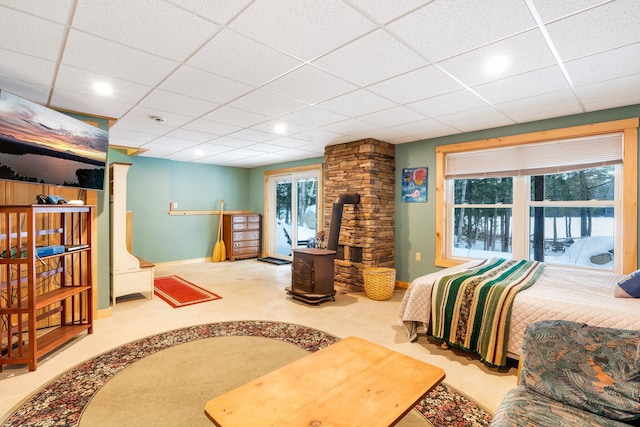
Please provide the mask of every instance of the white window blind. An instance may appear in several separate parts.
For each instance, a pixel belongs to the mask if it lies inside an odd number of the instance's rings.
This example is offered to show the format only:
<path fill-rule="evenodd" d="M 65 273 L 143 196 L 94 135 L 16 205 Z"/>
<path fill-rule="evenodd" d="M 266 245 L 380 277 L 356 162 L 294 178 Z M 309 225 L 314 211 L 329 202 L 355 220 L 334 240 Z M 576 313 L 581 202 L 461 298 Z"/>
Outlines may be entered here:
<path fill-rule="evenodd" d="M 623 157 L 623 133 L 618 133 L 519 145 L 497 148 L 454 153 L 447 153 L 445 163 L 445 179 L 451 179 L 543 175 L 610 165 L 621 164 Z"/>

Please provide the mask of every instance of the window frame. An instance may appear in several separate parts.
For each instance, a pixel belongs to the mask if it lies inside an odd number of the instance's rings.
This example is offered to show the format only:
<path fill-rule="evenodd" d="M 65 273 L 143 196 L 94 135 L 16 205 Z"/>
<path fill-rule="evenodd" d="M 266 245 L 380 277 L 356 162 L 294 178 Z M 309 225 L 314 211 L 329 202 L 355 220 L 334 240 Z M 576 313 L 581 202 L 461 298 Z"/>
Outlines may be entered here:
<path fill-rule="evenodd" d="M 621 272 L 625 274 L 631 273 L 637 269 L 637 238 L 638 226 L 637 222 L 638 214 L 637 198 L 638 186 L 638 132 L 639 118 L 632 118 L 544 131 L 437 146 L 436 150 L 436 254 L 435 265 L 439 267 L 450 267 L 458 265 L 465 261 L 447 256 L 447 245 L 451 239 L 445 210 L 447 206 L 445 202 L 445 165 L 446 155 L 452 153 L 481 150 L 488 148 L 495 148 L 527 144 L 532 144 L 556 140 L 574 138 L 620 132 L 624 134 L 623 147 L 624 148 L 620 197 L 621 215 L 621 221 L 616 223 L 616 229 L 620 228 L 623 232 L 619 233 L 620 243 L 622 248 L 621 265 Z M 517 244 L 514 239 L 513 246 Z"/>

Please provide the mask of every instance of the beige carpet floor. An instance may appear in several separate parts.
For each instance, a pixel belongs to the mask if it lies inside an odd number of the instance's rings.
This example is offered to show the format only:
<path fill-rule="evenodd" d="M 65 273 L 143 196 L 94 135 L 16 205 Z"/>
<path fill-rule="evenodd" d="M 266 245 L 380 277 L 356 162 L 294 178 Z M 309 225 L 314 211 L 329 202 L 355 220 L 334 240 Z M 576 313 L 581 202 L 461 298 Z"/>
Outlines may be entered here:
<path fill-rule="evenodd" d="M 516 369 L 497 370 L 488 368 L 471 355 L 456 351 L 444 350 L 423 336 L 415 343 L 408 342 L 406 331 L 398 319 L 397 310 L 404 291 L 398 289 L 389 301 L 375 301 L 368 298 L 363 293 L 339 291 L 335 301 L 313 306 L 291 300 L 286 294 L 285 287 L 290 285 L 291 265 L 278 266 L 254 260 L 214 263 L 209 262 L 161 265 L 156 267 L 156 276 L 176 275 L 222 296 L 220 300 L 174 309 L 159 298 L 138 297 L 122 301 L 96 319 L 93 335 L 83 334 L 40 359 L 36 371 L 30 373 L 24 365 L 7 365 L 0 374 L 0 420 L 25 398 L 62 373 L 90 358 L 138 339 L 162 332 L 190 326 L 218 322 L 246 320 L 262 320 L 293 323 L 319 329 L 337 337 L 357 336 L 443 368 L 447 374 L 445 382 L 468 395 L 494 413 L 508 390 L 516 385 Z M 108 292 L 108 288 L 97 290 L 101 293 Z"/>

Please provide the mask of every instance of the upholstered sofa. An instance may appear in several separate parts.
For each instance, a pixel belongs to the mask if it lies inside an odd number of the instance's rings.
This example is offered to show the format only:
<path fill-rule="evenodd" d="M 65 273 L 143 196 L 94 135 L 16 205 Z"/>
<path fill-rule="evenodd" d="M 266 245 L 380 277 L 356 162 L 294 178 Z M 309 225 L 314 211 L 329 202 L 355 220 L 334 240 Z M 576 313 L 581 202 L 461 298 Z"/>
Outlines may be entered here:
<path fill-rule="evenodd" d="M 640 425 L 640 331 L 594 327 L 584 324 L 565 321 L 540 321 L 527 326 L 523 342 L 520 374 L 517 387 L 509 391 L 493 419 L 491 426 L 617 426 Z"/>

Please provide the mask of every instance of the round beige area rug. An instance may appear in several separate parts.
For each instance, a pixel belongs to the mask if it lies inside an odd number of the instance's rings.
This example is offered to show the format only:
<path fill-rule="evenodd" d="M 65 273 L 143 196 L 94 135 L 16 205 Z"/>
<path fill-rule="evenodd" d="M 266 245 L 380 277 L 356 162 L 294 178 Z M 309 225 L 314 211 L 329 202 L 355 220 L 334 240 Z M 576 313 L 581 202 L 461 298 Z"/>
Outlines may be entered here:
<path fill-rule="evenodd" d="M 80 427 L 111 426 L 194 426 L 212 427 L 213 423 L 204 414 L 204 406 L 212 398 L 261 376 L 304 356 L 310 353 L 296 345 L 274 339 L 260 337 L 238 336 L 210 338 L 178 345 L 158 352 L 130 365 L 110 380 L 95 394 L 80 417 Z M 414 409 L 397 425 L 407 427 L 431 425 Z"/>
<path fill-rule="evenodd" d="M 68 370 L 36 391 L 0 420 L 0 427 L 49 427 L 55 425 L 68 427 L 133 426 L 149 425 L 160 426 L 213 426 L 204 413 L 205 404 L 212 398 L 300 358 L 337 342 L 339 338 L 313 328 L 289 323 L 265 321 L 231 321 L 198 325 L 157 334 L 128 343 L 90 359 Z M 467 396 L 442 382 L 415 405 L 399 425 L 403 426 L 470 427 L 489 426 L 492 415 Z"/>

